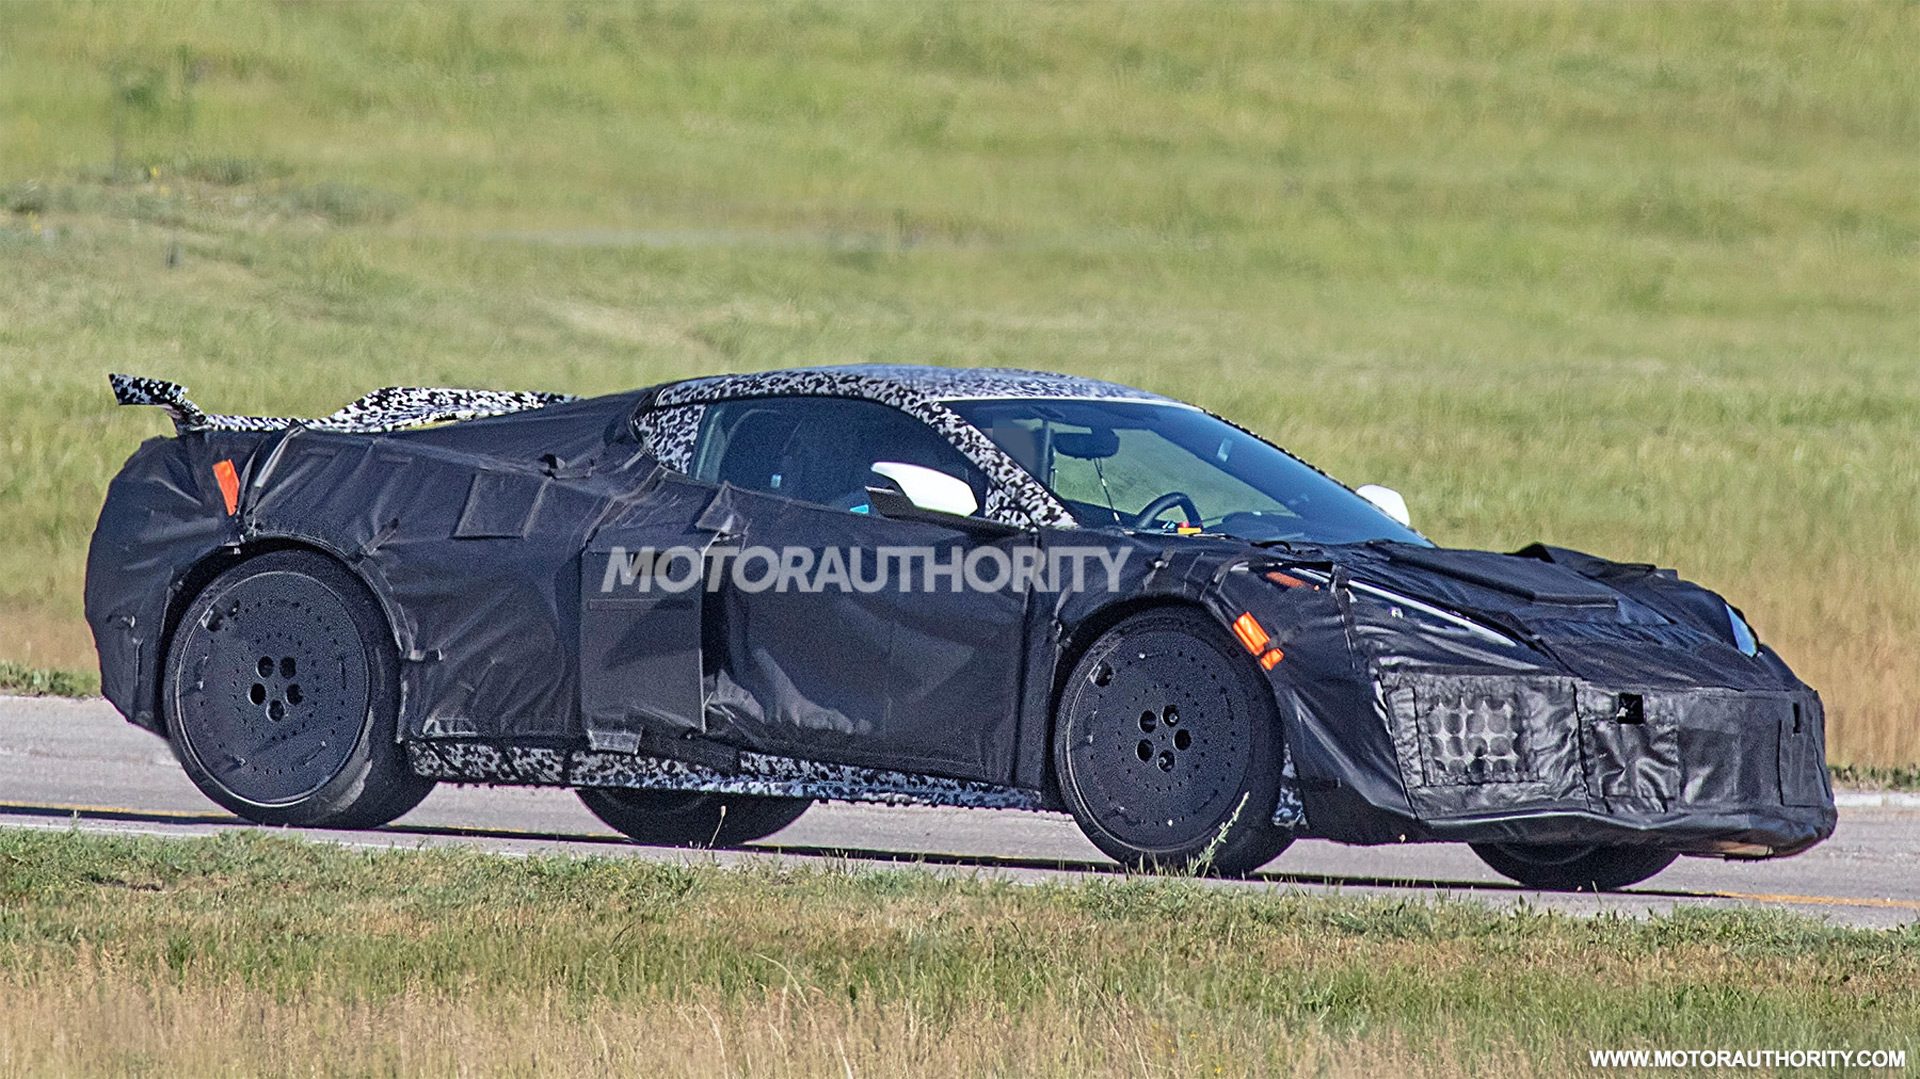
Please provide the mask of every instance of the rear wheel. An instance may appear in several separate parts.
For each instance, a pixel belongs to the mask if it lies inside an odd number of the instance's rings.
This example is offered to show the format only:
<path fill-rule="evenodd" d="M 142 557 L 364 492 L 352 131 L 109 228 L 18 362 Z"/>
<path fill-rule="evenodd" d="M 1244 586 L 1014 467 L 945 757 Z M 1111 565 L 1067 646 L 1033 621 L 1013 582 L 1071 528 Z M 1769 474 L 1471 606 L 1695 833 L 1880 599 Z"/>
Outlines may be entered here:
<path fill-rule="evenodd" d="M 1558 844 L 1502 844 L 1484 843 L 1470 845 L 1476 854 L 1495 871 L 1530 888 L 1559 891 L 1611 891 L 1645 881 L 1668 867 L 1678 857 L 1677 853 L 1653 848 L 1598 845 Z"/>
<path fill-rule="evenodd" d="M 577 792 L 583 804 L 603 822 L 644 845 L 716 848 L 732 847 L 771 835 L 797 820 L 812 804 L 809 799 L 687 791 L 644 790 L 615 788 L 585 788 Z"/>
<path fill-rule="evenodd" d="M 382 613 L 365 585 L 337 563 L 310 551 L 282 551 L 251 558 L 221 573 L 198 594 L 181 617 L 167 653 L 161 701 L 170 743 L 188 775 L 210 799 L 244 818 L 264 824 L 368 829 L 391 821 L 420 803 L 434 784 L 410 771 L 396 737 L 398 698 L 397 656 Z"/>
<path fill-rule="evenodd" d="M 1275 706 L 1250 657 L 1227 646 L 1219 627 L 1196 611 L 1150 611 L 1125 619 L 1091 646 L 1068 677 L 1056 715 L 1053 750 L 1055 775 L 1067 806 L 1091 842 L 1129 868 L 1187 870 L 1239 876 L 1267 863 L 1290 844 L 1291 833 L 1272 824 L 1282 763 L 1282 746 Z"/>

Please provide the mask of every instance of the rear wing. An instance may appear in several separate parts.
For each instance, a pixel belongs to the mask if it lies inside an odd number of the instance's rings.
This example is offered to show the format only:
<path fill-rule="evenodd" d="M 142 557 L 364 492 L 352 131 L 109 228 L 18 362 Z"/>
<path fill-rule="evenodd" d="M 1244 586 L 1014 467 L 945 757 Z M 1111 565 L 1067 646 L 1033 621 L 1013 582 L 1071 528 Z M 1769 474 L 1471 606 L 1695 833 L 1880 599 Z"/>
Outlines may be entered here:
<path fill-rule="evenodd" d="M 367 394 L 326 416 L 312 419 L 211 414 L 189 400 L 185 386 L 164 380 L 121 374 L 109 374 L 109 380 L 118 404 L 158 406 L 168 412 L 180 434 L 199 431 L 271 431 L 299 427 L 350 433 L 377 433 L 521 412 L 577 399 L 569 395 L 551 393 L 419 387 L 387 387 Z"/>

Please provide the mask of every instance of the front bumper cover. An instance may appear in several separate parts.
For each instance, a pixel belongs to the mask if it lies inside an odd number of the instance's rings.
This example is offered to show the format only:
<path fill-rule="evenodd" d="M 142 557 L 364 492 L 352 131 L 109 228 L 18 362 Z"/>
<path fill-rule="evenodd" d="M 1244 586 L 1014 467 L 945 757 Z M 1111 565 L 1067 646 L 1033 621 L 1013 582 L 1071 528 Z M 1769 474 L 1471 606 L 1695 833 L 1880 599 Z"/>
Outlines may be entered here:
<path fill-rule="evenodd" d="M 1513 843 L 1619 842 L 1663 847 L 1689 853 L 1753 857 L 1795 853 L 1830 835 L 1837 820 L 1824 759 L 1824 717 L 1817 695 L 1809 690 L 1628 688 L 1547 673 L 1461 673 L 1402 669 L 1378 674 L 1376 688 L 1413 815 L 1430 838 Z"/>

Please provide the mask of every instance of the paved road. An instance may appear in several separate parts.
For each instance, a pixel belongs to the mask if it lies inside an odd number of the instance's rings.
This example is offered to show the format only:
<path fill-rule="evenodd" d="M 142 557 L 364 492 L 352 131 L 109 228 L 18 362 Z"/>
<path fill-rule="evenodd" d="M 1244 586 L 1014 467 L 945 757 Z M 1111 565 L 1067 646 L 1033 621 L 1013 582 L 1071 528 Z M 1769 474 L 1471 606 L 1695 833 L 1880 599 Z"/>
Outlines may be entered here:
<path fill-rule="evenodd" d="M 728 862 L 772 857 L 806 863 L 923 864 L 937 872 L 989 874 L 1026 879 L 1116 872 L 1063 816 L 1054 814 L 837 805 L 818 806 L 791 827 L 748 851 L 713 853 L 644 848 L 627 843 L 596 820 L 566 791 L 442 787 L 397 824 L 374 832 L 301 832 L 321 842 L 392 847 L 463 845 L 509 853 L 557 852 Z M 1568 896 L 1527 892 L 1502 881 L 1463 847 L 1444 845 L 1362 849 L 1315 841 L 1299 842 L 1253 881 L 1223 885 L 1409 898 L 1449 895 L 1506 907 L 1521 902 L 1578 912 L 1643 912 L 1695 906 L 1788 908 L 1850 924 L 1885 927 L 1920 920 L 1920 811 L 1886 808 L 1845 808 L 1837 836 L 1806 855 L 1765 864 L 1686 859 L 1637 890 L 1608 896 Z M 0 698 L 0 825 L 188 837 L 248 826 L 205 800 L 179 770 L 163 741 L 129 726 L 104 702 Z"/>

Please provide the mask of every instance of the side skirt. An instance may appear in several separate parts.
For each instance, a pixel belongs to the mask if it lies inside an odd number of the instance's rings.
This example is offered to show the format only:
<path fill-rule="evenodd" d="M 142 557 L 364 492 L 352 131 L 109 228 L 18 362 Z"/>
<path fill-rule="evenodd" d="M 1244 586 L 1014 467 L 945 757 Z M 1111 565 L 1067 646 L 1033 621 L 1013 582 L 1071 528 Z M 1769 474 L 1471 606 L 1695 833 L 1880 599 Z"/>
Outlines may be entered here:
<path fill-rule="evenodd" d="M 416 741 L 407 744 L 410 767 L 416 774 L 442 781 L 462 783 L 703 791 L 901 805 L 923 805 L 1032 810 L 1048 809 L 1039 791 L 970 781 L 745 752 L 739 753 L 739 771 L 729 773 L 674 759 L 586 750 L 508 746 L 474 742 Z"/>

